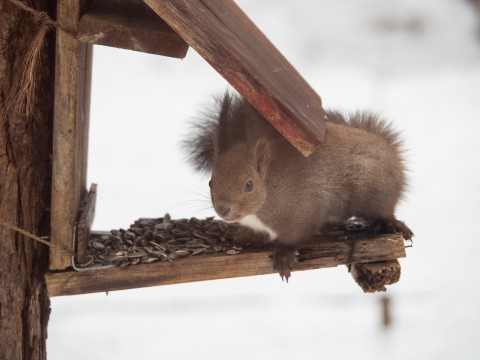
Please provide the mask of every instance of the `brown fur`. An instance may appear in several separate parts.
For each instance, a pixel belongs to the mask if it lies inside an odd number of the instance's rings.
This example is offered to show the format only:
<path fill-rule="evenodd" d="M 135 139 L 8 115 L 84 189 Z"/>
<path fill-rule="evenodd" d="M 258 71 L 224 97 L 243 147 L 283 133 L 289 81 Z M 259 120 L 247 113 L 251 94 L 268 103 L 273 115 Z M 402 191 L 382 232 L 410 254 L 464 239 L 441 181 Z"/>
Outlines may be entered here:
<path fill-rule="evenodd" d="M 341 224 L 352 216 L 358 216 L 377 224 L 379 228 L 402 231 L 408 240 L 413 234 L 406 225 L 396 219 L 394 215 L 395 207 L 404 192 L 406 181 L 398 134 L 375 115 L 367 113 L 357 113 L 347 118 L 336 112 L 327 112 L 327 117 L 325 142 L 308 158 L 304 157 L 243 99 L 226 94 L 216 119 L 196 139 L 210 139 L 206 142 L 196 141 L 204 147 L 195 149 L 209 160 L 202 163 L 212 163 L 211 194 L 213 206 L 219 215 L 228 221 L 238 221 L 247 215 L 254 215 L 277 234 L 277 247 L 274 253 L 274 265 L 281 275 L 288 278 L 293 265 L 295 248 L 317 231 L 327 225 Z M 253 189 L 247 192 L 249 180 L 253 183 Z"/>

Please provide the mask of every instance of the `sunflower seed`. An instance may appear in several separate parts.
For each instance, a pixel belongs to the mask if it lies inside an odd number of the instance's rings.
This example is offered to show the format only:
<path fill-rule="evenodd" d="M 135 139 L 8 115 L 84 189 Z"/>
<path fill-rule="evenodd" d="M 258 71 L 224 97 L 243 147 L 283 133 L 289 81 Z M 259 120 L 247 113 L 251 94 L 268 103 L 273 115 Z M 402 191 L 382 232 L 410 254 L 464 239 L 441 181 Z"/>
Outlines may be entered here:
<path fill-rule="evenodd" d="M 186 250 L 176 250 L 175 253 L 180 257 L 185 257 L 191 255 L 190 251 Z"/>
<path fill-rule="evenodd" d="M 144 256 L 145 254 L 146 256 L 146 252 L 141 250 L 133 253 L 131 253 L 126 255 L 127 258 L 130 259 L 140 258 Z"/>
<path fill-rule="evenodd" d="M 147 258 L 147 259 L 140 261 L 145 264 L 149 264 L 160 260 L 159 258 Z"/>
<path fill-rule="evenodd" d="M 135 258 L 133 259 L 129 259 L 129 264 L 134 265 L 138 264 L 138 262 L 139 264 L 141 259 L 139 258 Z"/>
<path fill-rule="evenodd" d="M 168 249 L 163 245 L 161 245 L 155 242 L 151 242 L 151 246 L 152 245 L 156 248 L 163 251 L 165 251 Z"/>
<path fill-rule="evenodd" d="M 168 261 L 172 261 L 171 262 L 176 260 L 180 257 L 177 254 L 172 252 L 172 254 L 171 252 L 168 256 Z"/>
<path fill-rule="evenodd" d="M 205 230 L 205 235 L 206 235 L 210 237 L 218 237 L 222 235 L 222 232 L 219 230 L 207 230 L 206 232 Z"/>
<path fill-rule="evenodd" d="M 171 217 L 169 213 L 166 213 L 163 218 L 163 222 L 164 224 L 168 224 L 172 222 Z"/>
<path fill-rule="evenodd" d="M 206 249 L 205 248 L 201 248 L 192 252 L 192 256 L 194 256 L 202 253 L 205 252 Z"/>
<path fill-rule="evenodd" d="M 197 231 L 193 231 L 193 236 L 199 239 L 203 239 L 205 240 L 208 238 L 203 234 L 202 234 Z"/>

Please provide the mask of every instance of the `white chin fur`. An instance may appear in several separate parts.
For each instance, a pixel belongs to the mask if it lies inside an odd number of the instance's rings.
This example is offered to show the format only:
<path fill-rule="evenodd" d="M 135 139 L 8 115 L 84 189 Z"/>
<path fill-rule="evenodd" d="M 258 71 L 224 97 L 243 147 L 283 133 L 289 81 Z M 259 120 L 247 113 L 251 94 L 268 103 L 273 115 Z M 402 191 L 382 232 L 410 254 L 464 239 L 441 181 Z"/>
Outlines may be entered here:
<path fill-rule="evenodd" d="M 256 215 L 247 215 L 239 221 L 239 223 L 248 227 L 254 230 L 254 231 L 263 232 L 269 234 L 269 235 L 272 241 L 273 240 L 277 238 L 278 234 L 269 227 L 264 224 Z"/>

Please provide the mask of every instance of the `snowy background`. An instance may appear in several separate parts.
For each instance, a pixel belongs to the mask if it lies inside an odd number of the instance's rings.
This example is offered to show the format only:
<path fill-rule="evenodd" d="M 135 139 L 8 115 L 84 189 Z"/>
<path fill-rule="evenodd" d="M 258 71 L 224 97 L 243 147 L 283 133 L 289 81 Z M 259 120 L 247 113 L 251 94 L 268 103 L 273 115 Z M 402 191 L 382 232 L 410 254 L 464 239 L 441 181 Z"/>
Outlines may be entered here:
<path fill-rule="evenodd" d="M 48 343 L 49 360 L 112 359 L 341 359 L 479 359 L 480 283 L 477 266 L 480 249 L 478 234 L 480 167 L 480 48 L 476 14 L 465 0 L 261 0 L 238 0 L 243 9 L 321 96 L 325 107 L 344 110 L 373 109 L 389 118 L 405 136 L 412 188 L 396 214 L 415 231 L 414 248 L 408 249 L 407 258 L 402 260 L 402 279 L 384 294 L 363 294 L 344 268 L 294 273 L 288 286 L 277 275 L 232 279 L 77 296 L 53 298 Z M 88 180 L 99 184 L 95 229 L 103 230 L 125 227 L 139 217 L 158 217 L 169 211 L 173 218 L 214 215 L 202 194 L 208 194 L 207 179 L 192 173 L 184 161 L 179 142 L 189 122 L 214 93 L 223 92 L 228 84 L 191 49 L 184 61 L 104 47 L 95 47 Z M 391 299 L 392 325 L 386 329 L 382 327 L 381 300 L 384 295 Z"/>

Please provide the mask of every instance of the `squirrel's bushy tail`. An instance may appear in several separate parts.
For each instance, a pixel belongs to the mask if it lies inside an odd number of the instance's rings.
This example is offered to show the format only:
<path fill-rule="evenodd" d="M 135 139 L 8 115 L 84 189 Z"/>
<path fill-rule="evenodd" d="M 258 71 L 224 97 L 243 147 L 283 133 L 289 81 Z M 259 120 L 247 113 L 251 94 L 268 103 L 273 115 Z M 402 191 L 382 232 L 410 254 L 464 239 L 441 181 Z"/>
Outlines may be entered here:
<path fill-rule="evenodd" d="M 391 145 L 401 152 L 402 142 L 399 133 L 394 130 L 388 122 L 380 118 L 379 115 L 371 112 L 358 112 L 345 116 L 339 112 L 330 110 L 326 111 L 326 118 L 328 122 L 344 125 L 363 130 L 377 135 L 383 138 Z"/>

